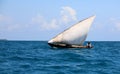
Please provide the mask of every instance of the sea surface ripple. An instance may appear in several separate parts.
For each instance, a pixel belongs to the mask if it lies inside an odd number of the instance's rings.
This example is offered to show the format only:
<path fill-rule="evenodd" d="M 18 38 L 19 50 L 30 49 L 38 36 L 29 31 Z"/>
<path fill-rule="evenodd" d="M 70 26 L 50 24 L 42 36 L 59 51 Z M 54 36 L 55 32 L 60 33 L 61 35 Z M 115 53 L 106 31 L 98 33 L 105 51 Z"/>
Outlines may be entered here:
<path fill-rule="evenodd" d="M 94 48 L 90 49 L 69 48 L 51 48 L 47 43 L 47 41 L 0 41 L 0 74 L 120 74 L 120 42 L 118 41 L 92 41 L 92 43 L 94 46 Z"/>

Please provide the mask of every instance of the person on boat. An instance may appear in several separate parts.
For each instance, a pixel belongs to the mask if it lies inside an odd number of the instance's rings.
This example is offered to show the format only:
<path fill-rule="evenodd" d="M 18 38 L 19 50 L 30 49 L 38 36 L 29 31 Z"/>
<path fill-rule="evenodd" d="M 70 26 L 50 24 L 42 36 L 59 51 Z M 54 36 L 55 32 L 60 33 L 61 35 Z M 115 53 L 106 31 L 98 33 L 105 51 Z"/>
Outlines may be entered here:
<path fill-rule="evenodd" d="M 70 44 L 66 44 L 66 47 L 71 47 L 71 45 Z"/>
<path fill-rule="evenodd" d="M 88 48 L 91 48 L 92 46 L 90 42 L 88 42 L 87 45 Z"/>

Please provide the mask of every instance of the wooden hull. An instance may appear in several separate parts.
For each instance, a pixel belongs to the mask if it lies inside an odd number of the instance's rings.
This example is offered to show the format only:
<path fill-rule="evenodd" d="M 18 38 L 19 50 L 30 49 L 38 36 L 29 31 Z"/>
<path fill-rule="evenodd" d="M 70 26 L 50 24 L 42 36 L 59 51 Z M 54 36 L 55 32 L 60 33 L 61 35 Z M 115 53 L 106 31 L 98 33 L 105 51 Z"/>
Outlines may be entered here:
<path fill-rule="evenodd" d="M 51 47 L 55 47 L 62 48 L 93 48 L 93 46 L 91 47 L 85 46 L 73 45 L 61 44 L 54 44 L 48 43 Z"/>

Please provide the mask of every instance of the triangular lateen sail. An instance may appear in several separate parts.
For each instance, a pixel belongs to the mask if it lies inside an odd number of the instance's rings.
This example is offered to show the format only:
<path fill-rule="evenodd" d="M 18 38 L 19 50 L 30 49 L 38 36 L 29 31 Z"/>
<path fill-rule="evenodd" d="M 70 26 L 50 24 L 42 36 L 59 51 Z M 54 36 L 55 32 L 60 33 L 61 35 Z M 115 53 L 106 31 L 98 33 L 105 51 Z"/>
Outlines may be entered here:
<path fill-rule="evenodd" d="M 81 21 L 69 28 L 64 31 L 55 37 L 53 38 L 49 41 L 48 42 L 48 43 L 57 44 L 63 44 L 78 45 L 82 45 L 84 42 L 86 38 L 90 27 L 95 17 L 96 16 L 91 16 L 93 17 L 90 17 L 86 19 Z"/>

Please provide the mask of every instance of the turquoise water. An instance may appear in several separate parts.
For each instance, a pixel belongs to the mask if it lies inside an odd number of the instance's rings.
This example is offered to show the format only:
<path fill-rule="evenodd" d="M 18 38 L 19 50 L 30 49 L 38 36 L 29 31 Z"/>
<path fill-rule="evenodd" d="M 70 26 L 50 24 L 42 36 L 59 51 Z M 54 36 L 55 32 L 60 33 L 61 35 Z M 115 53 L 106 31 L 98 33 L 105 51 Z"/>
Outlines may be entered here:
<path fill-rule="evenodd" d="M 90 49 L 69 48 L 63 49 L 62 48 L 56 49 L 51 48 L 47 43 L 47 41 L 1 41 L 0 44 L 0 74 L 120 74 L 120 42 L 92 42 L 92 43 L 94 46 L 94 48 Z"/>

